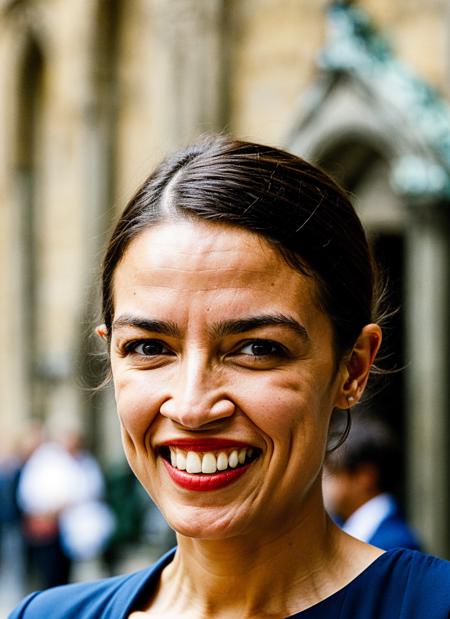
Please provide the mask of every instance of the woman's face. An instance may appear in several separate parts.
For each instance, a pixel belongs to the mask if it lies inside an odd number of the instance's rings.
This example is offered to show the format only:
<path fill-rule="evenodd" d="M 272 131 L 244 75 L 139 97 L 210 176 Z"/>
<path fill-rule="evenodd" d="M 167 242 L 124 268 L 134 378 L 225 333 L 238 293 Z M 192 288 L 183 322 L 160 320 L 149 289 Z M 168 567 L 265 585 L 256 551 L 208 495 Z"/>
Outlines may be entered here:
<path fill-rule="evenodd" d="M 261 238 L 244 230 L 221 224 L 180 222 L 165 224 L 146 230 L 131 242 L 114 275 L 114 316 L 111 334 L 111 359 L 116 398 L 125 451 L 134 472 L 160 508 L 171 526 L 185 535 L 212 539 L 247 534 L 253 529 L 279 527 L 291 517 L 302 519 L 310 496 L 320 496 L 320 473 L 325 446 L 330 412 L 342 399 L 343 370 L 335 367 L 330 320 L 317 308 L 314 279 L 296 272 Z"/>

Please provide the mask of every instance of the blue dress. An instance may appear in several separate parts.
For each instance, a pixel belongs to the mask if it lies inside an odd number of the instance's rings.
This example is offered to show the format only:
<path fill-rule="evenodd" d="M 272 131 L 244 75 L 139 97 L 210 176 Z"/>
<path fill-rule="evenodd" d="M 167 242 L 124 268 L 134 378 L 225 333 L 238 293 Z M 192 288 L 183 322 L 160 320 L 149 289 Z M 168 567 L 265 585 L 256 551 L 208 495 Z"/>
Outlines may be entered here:
<path fill-rule="evenodd" d="M 450 562 L 414 551 L 402 549 L 389 550 L 377 559 L 348 585 L 326 599 L 304 611 L 292 615 L 290 619 L 450 619 Z M 158 581 L 161 571 L 172 560 L 174 553 L 173 549 L 150 568 L 129 575 L 106 579 L 95 583 L 68 585 L 29 595 L 10 615 L 8 619 L 126 619 L 131 612 L 142 607 L 149 593 Z"/>

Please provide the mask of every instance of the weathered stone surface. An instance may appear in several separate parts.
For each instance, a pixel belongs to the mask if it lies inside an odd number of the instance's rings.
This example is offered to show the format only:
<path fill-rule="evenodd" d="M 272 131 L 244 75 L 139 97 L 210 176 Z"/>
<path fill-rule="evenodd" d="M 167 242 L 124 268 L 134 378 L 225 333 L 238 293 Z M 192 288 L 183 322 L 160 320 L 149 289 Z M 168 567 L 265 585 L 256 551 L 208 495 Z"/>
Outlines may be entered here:
<path fill-rule="evenodd" d="M 115 213 L 153 165 L 166 152 L 208 130 L 228 130 L 240 136 L 281 144 L 302 104 L 302 96 L 317 75 L 316 59 L 327 34 L 324 13 L 327 0 L 90 0 L 36 0 L 32 2 L 3 0 L 0 6 L 0 313 L 0 421 L 3 437 L 12 436 L 20 420 L 34 414 L 85 414 L 89 406 L 80 388 L 81 367 L 85 364 L 86 338 L 92 326 L 94 280 L 105 232 Z M 357 4 L 366 10 L 388 36 L 396 53 L 424 78 L 443 92 L 449 92 L 449 18 L 446 0 L 362 0 Z M 32 90 L 19 86 L 35 79 L 41 86 Z M 28 220 L 33 242 L 25 235 L 23 222 Z M 25 58 L 31 42 L 34 46 L 32 57 Z M 28 133 L 21 131 L 28 121 Z"/>

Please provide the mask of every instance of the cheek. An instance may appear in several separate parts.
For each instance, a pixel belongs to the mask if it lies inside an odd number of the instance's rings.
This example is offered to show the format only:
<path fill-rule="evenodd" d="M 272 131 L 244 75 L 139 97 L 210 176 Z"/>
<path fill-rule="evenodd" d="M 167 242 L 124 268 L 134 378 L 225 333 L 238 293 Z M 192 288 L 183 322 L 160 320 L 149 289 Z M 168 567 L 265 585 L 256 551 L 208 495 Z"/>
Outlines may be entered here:
<path fill-rule="evenodd" d="M 305 435 L 311 433 L 315 423 L 314 406 L 311 407 L 310 399 L 304 389 L 300 388 L 298 381 L 285 380 L 280 377 L 275 381 L 272 377 L 266 381 L 261 379 L 247 383 L 245 389 L 240 390 L 238 404 L 239 408 L 264 435 L 270 446 L 269 449 L 280 453 L 295 442 L 300 440 L 304 441 Z"/>
<path fill-rule="evenodd" d="M 276 380 L 271 376 L 267 381 L 257 380 L 253 383 L 247 384 L 245 389 L 240 392 L 245 394 L 242 399 L 242 408 L 262 430 L 266 426 L 274 432 L 282 434 L 289 430 L 293 431 L 301 426 L 321 427 L 326 435 L 328 424 L 326 411 L 330 406 L 331 396 L 328 390 L 318 382 L 304 376 L 284 377 L 279 376 Z"/>
<path fill-rule="evenodd" d="M 130 434 L 137 436 L 143 435 L 157 414 L 159 409 L 159 403 L 152 388 L 148 380 L 141 379 L 130 381 L 123 379 L 115 380 L 115 397 L 118 416 L 124 429 Z"/>

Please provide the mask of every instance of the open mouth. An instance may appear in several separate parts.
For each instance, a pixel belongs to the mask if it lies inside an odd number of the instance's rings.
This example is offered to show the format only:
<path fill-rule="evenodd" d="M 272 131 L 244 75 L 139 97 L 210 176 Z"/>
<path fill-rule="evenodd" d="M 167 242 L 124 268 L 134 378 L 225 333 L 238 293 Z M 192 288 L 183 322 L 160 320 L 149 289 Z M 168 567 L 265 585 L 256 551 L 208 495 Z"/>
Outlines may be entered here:
<path fill-rule="evenodd" d="M 211 451 L 195 451 L 172 446 L 163 446 L 160 451 L 162 458 L 175 469 L 179 471 L 183 471 L 189 474 L 194 474 L 212 475 L 220 473 L 224 473 L 248 466 L 259 456 L 260 450 L 253 447 L 235 447 L 223 448 Z"/>

